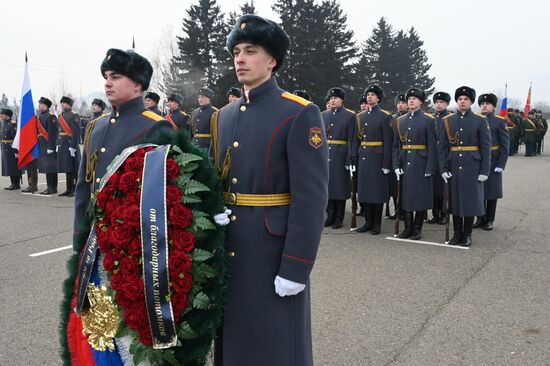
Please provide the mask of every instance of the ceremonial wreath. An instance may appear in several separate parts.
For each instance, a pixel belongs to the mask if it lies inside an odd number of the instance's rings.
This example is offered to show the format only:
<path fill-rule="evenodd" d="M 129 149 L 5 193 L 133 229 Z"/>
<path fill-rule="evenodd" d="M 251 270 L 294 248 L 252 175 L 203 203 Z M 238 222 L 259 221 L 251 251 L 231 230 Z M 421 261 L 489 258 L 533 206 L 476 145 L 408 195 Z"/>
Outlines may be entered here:
<path fill-rule="evenodd" d="M 224 209 L 216 172 L 205 153 L 190 145 L 185 134 L 159 137 L 160 143 L 146 143 L 127 148 L 112 162 L 92 198 L 90 210 L 92 220 L 88 236 L 82 239 L 82 250 L 69 261 L 70 276 L 65 285 L 65 300 L 62 307 L 62 328 L 63 358 L 66 365 L 137 365 L 141 364 L 204 365 L 223 314 L 223 299 L 225 267 L 224 230 L 213 221 L 213 217 Z"/>

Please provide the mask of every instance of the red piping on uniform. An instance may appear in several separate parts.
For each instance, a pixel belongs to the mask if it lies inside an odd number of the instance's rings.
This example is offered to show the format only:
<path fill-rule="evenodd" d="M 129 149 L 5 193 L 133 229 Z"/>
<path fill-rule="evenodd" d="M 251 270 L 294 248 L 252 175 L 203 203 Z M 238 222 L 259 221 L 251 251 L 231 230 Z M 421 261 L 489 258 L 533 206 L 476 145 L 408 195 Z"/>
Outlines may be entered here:
<path fill-rule="evenodd" d="M 268 191 L 269 163 L 271 151 L 272 144 L 276 136 L 282 128 L 288 123 L 295 119 L 297 115 L 293 115 L 284 120 L 276 129 L 270 139 L 268 146 L 268 150 L 266 160 L 265 184 L 265 192 L 267 195 Z M 271 231 L 267 221 L 267 206 L 264 209 L 264 224 L 269 234 L 280 237 L 284 237 L 285 235 L 278 234 Z"/>
<path fill-rule="evenodd" d="M 146 129 L 142 131 L 132 142 L 132 144 L 136 143 L 148 130 L 149 129 Z"/>
<path fill-rule="evenodd" d="M 281 254 L 285 257 L 299 261 L 303 262 L 307 264 L 313 265 L 314 263 L 314 261 L 309 260 L 298 257 L 292 256 L 285 253 Z"/>

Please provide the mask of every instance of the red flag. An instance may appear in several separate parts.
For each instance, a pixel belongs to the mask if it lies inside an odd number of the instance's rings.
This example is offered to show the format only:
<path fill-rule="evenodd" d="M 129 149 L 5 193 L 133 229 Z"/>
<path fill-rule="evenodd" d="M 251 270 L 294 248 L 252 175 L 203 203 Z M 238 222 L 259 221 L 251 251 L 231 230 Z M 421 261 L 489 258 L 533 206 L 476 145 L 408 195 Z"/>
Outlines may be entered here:
<path fill-rule="evenodd" d="M 531 92 L 532 86 L 531 84 L 529 90 L 525 107 L 524 113 L 524 117 L 528 117 L 528 114 L 531 109 Z"/>

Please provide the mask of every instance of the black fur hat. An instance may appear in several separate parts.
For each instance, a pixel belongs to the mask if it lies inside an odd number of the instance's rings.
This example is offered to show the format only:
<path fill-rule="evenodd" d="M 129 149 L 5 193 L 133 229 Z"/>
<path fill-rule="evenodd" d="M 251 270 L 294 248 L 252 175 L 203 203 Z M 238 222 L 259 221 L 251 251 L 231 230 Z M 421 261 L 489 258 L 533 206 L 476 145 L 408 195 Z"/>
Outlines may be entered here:
<path fill-rule="evenodd" d="M 147 59 L 132 50 L 125 51 L 118 49 L 109 49 L 101 65 L 101 75 L 105 78 L 106 71 L 114 71 L 126 76 L 135 82 L 141 84 L 143 92 L 148 89 L 153 72 L 153 68 Z"/>
<path fill-rule="evenodd" d="M 364 103 L 367 103 L 367 99 L 365 94 L 362 94 L 359 99 L 359 103 L 360 105 Z"/>
<path fill-rule="evenodd" d="M 176 93 L 171 93 L 167 99 L 168 101 L 172 101 L 176 102 L 181 105 L 183 102 L 183 97 L 180 95 Z"/>
<path fill-rule="evenodd" d="M 295 90 L 293 93 L 293 94 L 305 99 L 309 101 L 311 101 L 311 98 L 309 94 L 304 90 Z"/>
<path fill-rule="evenodd" d="M 2 114 L 6 115 L 11 118 L 13 116 L 13 112 L 9 109 L 0 109 L 0 114 Z"/>
<path fill-rule="evenodd" d="M 74 100 L 68 97 L 64 96 L 63 96 L 60 101 L 60 103 L 66 103 L 72 107 L 74 103 Z"/>
<path fill-rule="evenodd" d="M 378 85 L 372 84 L 365 89 L 364 94 L 366 95 L 370 92 L 371 92 L 377 95 L 380 101 L 383 99 L 384 95 L 384 90 L 380 87 Z"/>
<path fill-rule="evenodd" d="M 473 103 L 475 103 L 476 97 L 476 91 L 472 88 L 467 86 L 463 86 L 458 88 L 457 88 L 455 92 L 455 102 L 457 101 L 460 96 L 464 96 L 468 97 L 471 101 Z"/>
<path fill-rule="evenodd" d="M 478 97 L 478 104 L 480 107 L 482 103 L 486 102 L 492 104 L 495 109 L 498 101 L 498 97 L 495 94 L 491 93 L 486 93 L 488 94 L 483 94 Z"/>
<path fill-rule="evenodd" d="M 397 95 L 394 100 L 394 104 L 396 105 L 400 102 L 407 103 L 407 101 L 405 97 L 405 93 L 401 93 Z"/>
<path fill-rule="evenodd" d="M 149 92 L 145 95 L 144 99 L 150 99 L 154 101 L 158 104 L 160 100 L 160 96 L 157 93 L 153 92 Z"/>
<path fill-rule="evenodd" d="M 96 98 L 94 98 L 91 104 L 94 105 L 94 104 L 98 106 L 103 110 L 105 110 L 106 106 L 106 104 L 102 99 Z"/>
<path fill-rule="evenodd" d="M 439 100 L 443 101 L 449 104 L 451 100 L 451 95 L 445 92 L 436 92 L 433 97 L 433 101 L 434 103 Z"/>
<path fill-rule="evenodd" d="M 342 88 L 338 87 L 334 87 L 330 89 L 329 90 L 327 94 L 327 99 L 329 99 L 333 96 L 338 97 L 342 99 L 345 99 L 345 92 Z"/>
<path fill-rule="evenodd" d="M 241 96 L 241 90 L 239 88 L 235 87 L 230 87 L 228 91 L 227 92 L 227 97 L 229 97 L 231 95 L 236 96 L 238 98 L 242 97 Z"/>
<path fill-rule="evenodd" d="M 410 88 L 406 93 L 406 97 L 405 95 L 407 102 L 410 97 L 415 97 L 419 99 L 422 103 L 424 103 L 426 99 L 426 95 L 424 91 L 420 89 L 416 88 Z"/>
<path fill-rule="evenodd" d="M 233 48 L 240 43 L 247 42 L 264 47 L 269 54 L 275 59 L 277 63 L 273 70 L 275 72 L 281 67 L 291 44 L 289 36 L 285 32 L 278 24 L 268 19 L 255 15 L 248 14 L 240 17 L 227 37 L 226 46 L 229 52 L 233 55 Z"/>
<path fill-rule="evenodd" d="M 199 96 L 204 96 L 209 98 L 212 99 L 214 95 L 214 92 L 210 89 L 207 87 L 203 87 L 201 88 L 200 88 L 197 94 Z"/>
<path fill-rule="evenodd" d="M 42 97 L 38 100 L 38 104 L 39 103 L 45 104 L 49 109 L 51 107 L 52 103 L 53 102 L 49 99 L 44 97 Z"/>

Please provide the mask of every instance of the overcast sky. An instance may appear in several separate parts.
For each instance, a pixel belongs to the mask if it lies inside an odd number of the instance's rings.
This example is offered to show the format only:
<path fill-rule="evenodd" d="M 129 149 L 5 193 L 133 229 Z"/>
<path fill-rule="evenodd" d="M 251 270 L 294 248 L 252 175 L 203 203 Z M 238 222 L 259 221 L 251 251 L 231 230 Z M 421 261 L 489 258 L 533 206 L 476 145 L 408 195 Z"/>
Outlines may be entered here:
<path fill-rule="evenodd" d="M 358 45 L 369 37 L 377 21 L 383 16 L 397 29 L 407 29 L 414 25 L 423 40 L 432 66 L 430 74 L 436 78 L 435 88 L 453 93 L 458 86 L 467 85 L 474 87 L 478 93 L 504 90 L 504 82 L 508 82 L 508 97 L 525 101 L 530 82 L 533 82 L 533 103 L 550 101 L 550 31 L 549 27 L 550 1 L 531 0 L 515 1 L 483 1 L 479 0 L 445 1 L 428 0 L 406 1 L 371 1 L 341 0 L 341 6 L 348 16 L 348 25 L 353 30 Z M 126 49 L 130 48 L 133 35 L 136 40 L 136 51 L 146 56 L 154 54 L 155 46 L 170 25 L 181 33 L 181 23 L 188 7 L 197 0 L 116 1 L 110 0 L 79 1 L 59 0 L 48 2 L 33 0 L 4 1 L 1 7 L 3 15 L 0 30 L 2 36 L 0 58 L 0 90 L 10 97 L 20 99 L 25 49 L 29 55 L 30 78 L 35 101 L 42 95 L 50 95 L 51 91 L 59 90 L 60 80 L 64 82 L 75 96 L 85 96 L 92 92 L 103 90 L 103 80 L 98 69 L 107 49 L 112 47 Z M 255 0 L 259 15 L 278 20 L 270 7 L 271 1 Z M 223 12 L 237 10 L 242 1 L 218 0 Z"/>

